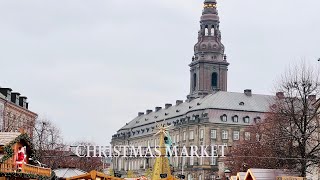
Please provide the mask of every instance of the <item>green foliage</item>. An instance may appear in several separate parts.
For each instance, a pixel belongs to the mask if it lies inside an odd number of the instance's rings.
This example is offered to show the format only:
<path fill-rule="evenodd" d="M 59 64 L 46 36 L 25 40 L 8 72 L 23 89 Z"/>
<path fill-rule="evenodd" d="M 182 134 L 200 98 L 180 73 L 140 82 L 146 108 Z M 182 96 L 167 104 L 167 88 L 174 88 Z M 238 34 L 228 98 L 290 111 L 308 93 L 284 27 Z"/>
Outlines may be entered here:
<path fill-rule="evenodd" d="M 12 172 L 8 173 L 4 173 L 0 172 L 0 177 L 8 177 L 9 179 L 14 178 L 20 178 L 29 179 L 46 180 L 52 180 L 57 179 L 55 175 L 54 174 L 53 172 L 53 176 L 50 177 L 33 174 L 19 173 Z"/>
<path fill-rule="evenodd" d="M 31 140 L 27 134 L 22 134 L 20 135 L 4 147 L 4 150 L 5 154 L 0 160 L 0 164 L 4 163 L 6 161 L 14 155 L 14 150 L 12 148 L 13 145 L 22 141 L 25 141 L 27 144 L 30 150 L 31 154 L 29 155 L 33 160 L 37 159 L 36 156 L 35 150 Z"/>
<path fill-rule="evenodd" d="M 24 141 L 28 146 L 31 153 L 29 156 L 33 159 L 35 160 L 36 158 L 36 152 L 33 145 L 31 140 L 27 134 L 21 134 L 16 138 L 4 147 L 4 151 L 5 155 L 0 159 L 0 164 L 4 163 L 6 161 L 12 157 L 14 156 L 14 151 L 12 148 L 13 145 L 22 141 Z M 38 175 L 36 174 L 30 174 L 18 172 L 10 172 L 8 173 L 0 172 L 0 177 L 8 177 L 9 179 L 12 178 L 25 178 L 29 179 L 48 180 L 52 180 L 57 179 L 57 178 L 54 172 L 52 172 L 50 177 Z"/>

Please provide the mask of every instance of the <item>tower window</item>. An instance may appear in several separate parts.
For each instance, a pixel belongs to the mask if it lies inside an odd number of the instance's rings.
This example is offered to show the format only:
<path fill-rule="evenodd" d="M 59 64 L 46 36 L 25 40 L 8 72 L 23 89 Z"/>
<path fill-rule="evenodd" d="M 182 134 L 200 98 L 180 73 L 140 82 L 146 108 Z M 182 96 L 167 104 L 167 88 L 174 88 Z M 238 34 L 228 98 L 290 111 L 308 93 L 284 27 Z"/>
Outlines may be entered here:
<path fill-rule="evenodd" d="M 214 36 L 215 35 L 215 31 L 214 26 L 212 26 L 211 31 L 211 36 Z"/>
<path fill-rule="evenodd" d="M 218 83 L 217 79 L 218 81 L 218 75 L 215 71 L 213 74 L 212 72 L 212 76 L 211 83 L 212 87 L 217 87 Z"/>
<path fill-rule="evenodd" d="M 197 76 L 195 72 L 193 75 L 193 90 L 196 90 L 197 78 Z"/>
<path fill-rule="evenodd" d="M 205 36 L 208 36 L 209 34 L 209 29 L 207 25 L 205 28 Z"/>

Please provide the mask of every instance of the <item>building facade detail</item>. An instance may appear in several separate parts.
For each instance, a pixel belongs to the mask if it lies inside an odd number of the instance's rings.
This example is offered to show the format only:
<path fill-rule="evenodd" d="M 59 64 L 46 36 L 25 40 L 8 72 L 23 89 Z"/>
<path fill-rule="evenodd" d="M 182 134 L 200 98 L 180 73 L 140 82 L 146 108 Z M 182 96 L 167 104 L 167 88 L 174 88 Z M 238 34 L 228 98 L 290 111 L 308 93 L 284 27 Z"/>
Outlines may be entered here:
<path fill-rule="evenodd" d="M 154 111 L 149 109 L 145 112 L 139 112 L 137 116 L 120 129 L 112 137 L 111 146 L 121 145 L 134 146 L 155 146 L 159 144 L 159 138 L 153 136 L 156 132 L 156 123 L 163 123 L 173 128 L 169 130 L 172 139 L 172 143 L 177 146 L 196 146 L 216 144 L 228 146 L 232 146 L 234 142 L 249 140 L 251 135 L 245 130 L 251 125 L 260 119 L 264 119 L 275 96 L 253 94 L 251 90 L 247 89 L 240 93 L 230 92 L 227 91 L 227 75 L 229 63 L 227 61 L 225 53 L 225 48 L 221 41 L 220 22 L 217 9 L 217 4 L 216 0 L 205 0 L 202 14 L 200 22 L 200 30 L 198 33 L 198 41 L 194 47 L 194 55 L 190 64 L 190 92 L 187 97 L 186 101 L 179 100 L 173 105 L 169 103 L 165 104 L 164 108 L 159 107 L 155 107 Z M 173 168 L 173 174 L 184 174 L 187 179 L 218 179 L 222 177 L 226 169 L 223 158 L 212 157 L 208 158 L 171 157 L 170 161 Z M 114 157 L 112 164 L 114 170 L 124 174 L 130 170 L 142 175 L 146 169 L 151 168 L 154 163 L 154 158 L 144 158 Z"/>
<path fill-rule="evenodd" d="M 200 22 L 200 29 L 198 33 L 198 41 L 194 47 L 194 56 L 192 57 L 192 61 L 190 65 L 190 94 L 188 95 L 188 99 L 191 99 L 205 96 L 216 91 L 227 91 L 227 73 L 229 64 L 226 59 L 226 55 L 224 54 L 225 48 L 221 41 L 220 22 L 217 9 L 217 4 L 216 0 L 206 0 L 204 3 L 204 10 L 203 10 Z"/>
<path fill-rule="evenodd" d="M 35 113 L 29 110 L 29 105 L 27 101 L 27 97 L 23 96 L 21 96 L 21 94 L 16 92 L 12 92 L 12 88 L 0 88 L 0 132 L 19 132 L 22 130 L 26 133 L 32 138 L 35 122 L 38 115 Z"/>

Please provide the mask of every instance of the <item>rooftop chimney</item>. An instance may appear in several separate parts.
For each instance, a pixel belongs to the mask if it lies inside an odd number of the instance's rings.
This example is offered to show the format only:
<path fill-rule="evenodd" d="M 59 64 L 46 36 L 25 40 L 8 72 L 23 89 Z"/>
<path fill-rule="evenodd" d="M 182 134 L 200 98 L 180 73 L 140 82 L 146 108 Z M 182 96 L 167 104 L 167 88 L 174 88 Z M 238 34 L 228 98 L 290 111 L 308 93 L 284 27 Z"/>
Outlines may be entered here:
<path fill-rule="evenodd" d="M 11 101 L 11 95 L 12 89 L 10 88 L 0 88 L 0 93 L 2 93 L 7 99 L 7 100 Z"/>
<path fill-rule="evenodd" d="M 20 93 L 16 92 L 12 92 L 11 95 L 11 102 L 15 103 L 15 104 L 19 105 L 19 99 Z"/>
<path fill-rule="evenodd" d="M 20 96 L 19 99 L 19 105 L 24 108 L 26 108 L 26 105 L 27 97 L 23 96 Z"/>
<path fill-rule="evenodd" d="M 155 110 L 155 112 L 157 112 L 163 108 L 161 107 L 156 107 Z"/>
<path fill-rule="evenodd" d="M 309 95 L 308 98 L 308 100 L 312 102 L 316 102 L 316 95 Z"/>
<path fill-rule="evenodd" d="M 245 89 L 244 92 L 244 94 L 248 96 L 252 96 L 252 90 L 250 89 Z"/>
<path fill-rule="evenodd" d="M 140 116 L 144 115 L 144 112 L 138 112 L 138 116 L 140 117 Z"/>
<path fill-rule="evenodd" d="M 282 99 L 284 98 L 284 92 L 277 92 L 276 94 L 277 98 Z"/>
<path fill-rule="evenodd" d="M 169 104 L 165 104 L 165 109 L 167 109 L 173 105 L 171 104 L 167 103 Z"/>
<path fill-rule="evenodd" d="M 147 115 L 151 113 L 152 112 L 154 111 L 152 110 L 146 110 L 146 113 Z"/>
<path fill-rule="evenodd" d="M 176 100 L 176 106 L 177 106 L 183 103 L 183 101 L 181 100 Z"/>

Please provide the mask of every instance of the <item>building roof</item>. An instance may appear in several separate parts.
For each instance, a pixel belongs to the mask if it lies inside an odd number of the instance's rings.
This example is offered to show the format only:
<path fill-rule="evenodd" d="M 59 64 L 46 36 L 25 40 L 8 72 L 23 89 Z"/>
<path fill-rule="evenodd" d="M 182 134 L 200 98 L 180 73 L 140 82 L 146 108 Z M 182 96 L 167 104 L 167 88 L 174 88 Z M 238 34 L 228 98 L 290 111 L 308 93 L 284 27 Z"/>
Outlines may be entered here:
<path fill-rule="evenodd" d="M 250 176 L 253 178 L 251 179 L 260 180 L 273 180 L 277 178 L 275 177 L 281 176 L 285 176 L 292 175 L 292 172 L 286 171 L 288 170 L 272 169 L 262 169 L 250 168 L 247 172 L 245 176 L 245 180 L 246 179 Z"/>
<path fill-rule="evenodd" d="M 53 170 L 55 173 L 57 177 L 62 178 L 68 178 L 81 175 L 88 173 L 86 172 L 76 168 L 59 168 L 61 169 L 57 169 Z"/>
<path fill-rule="evenodd" d="M 168 109 L 162 109 L 156 112 L 152 112 L 149 114 L 142 115 L 135 118 L 124 126 L 120 130 L 128 129 L 152 123 L 166 119 L 168 119 L 184 115 L 189 112 L 208 109 L 213 109 L 232 110 L 239 111 L 262 112 L 267 112 L 269 109 L 271 103 L 273 102 L 274 96 L 268 95 L 263 95 L 257 94 L 247 95 L 244 93 L 228 92 L 222 91 L 218 91 L 218 92 L 208 95 L 202 98 L 198 98 L 193 100 L 189 102 L 185 102 L 181 104 L 169 107 Z"/>
<path fill-rule="evenodd" d="M 237 180 L 244 180 L 246 175 L 246 172 L 238 172 L 237 175 Z"/>
<path fill-rule="evenodd" d="M 0 145 L 3 145 L 1 146 L 5 145 L 9 144 L 9 143 L 17 138 L 21 133 L 17 132 L 0 132 Z"/>

